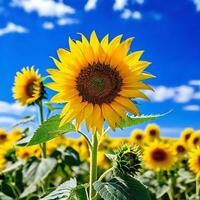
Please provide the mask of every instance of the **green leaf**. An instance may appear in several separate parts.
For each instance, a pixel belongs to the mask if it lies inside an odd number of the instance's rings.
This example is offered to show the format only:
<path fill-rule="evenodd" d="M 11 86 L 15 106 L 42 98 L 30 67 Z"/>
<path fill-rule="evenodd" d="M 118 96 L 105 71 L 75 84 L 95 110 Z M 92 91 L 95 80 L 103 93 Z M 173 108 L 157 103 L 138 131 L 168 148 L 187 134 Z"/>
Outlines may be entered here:
<path fill-rule="evenodd" d="M 0 199 L 5 200 L 15 200 L 9 196 L 5 195 L 4 193 L 0 192 Z"/>
<path fill-rule="evenodd" d="M 52 158 L 45 158 L 47 159 L 42 159 L 40 163 L 35 165 L 35 169 L 33 173 L 33 176 L 28 178 L 31 178 L 32 180 L 31 184 L 24 190 L 20 197 L 23 198 L 32 193 L 36 191 L 37 187 L 37 185 L 45 179 L 52 171 L 55 167 L 57 163 L 56 159 Z"/>
<path fill-rule="evenodd" d="M 60 121 L 61 120 L 59 115 L 54 115 L 46 121 L 41 125 L 40 126 L 35 132 L 33 136 L 28 144 L 28 146 L 34 145 L 49 141 L 50 140 L 56 137 L 65 133 L 71 132 L 75 132 L 76 131 L 75 127 L 72 123 L 68 123 L 64 125 L 61 127 L 59 127 Z"/>
<path fill-rule="evenodd" d="M 76 150 L 71 147 L 67 147 L 62 153 L 62 158 L 64 163 L 69 166 L 79 166 L 81 164 L 81 160 L 80 159 L 79 154 Z"/>
<path fill-rule="evenodd" d="M 15 143 L 16 146 L 26 146 L 30 141 L 32 137 L 33 136 L 29 136 L 25 137 Z"/>
<path fill-rule="evenodd" d="M 87 188 L 90 186 L 87 184 L 84 184 L 76 186 L 74 189 L 73 188 L 70 195 L 68 199 L 69 200 L 75 200 L 73 199 L 78 200 L 86 200 L 88 199 L 87 195 L 88 197 L 87 192 Z"/>
<path fill-rule="evenodd" d="M 106 157 L 111 161 L 115 161 L 116 159 L 116 155 L 114 154 L 105 154 Z"/>
<path fill-rule="evenodd" d="M 46 103 L 45 104 L 45 105 L 48 109 L 50 111 L 59 110 L 63 108 L 59 107 L 54 107 L 52 103 L 48 102 Z"/>
<path fill-rule="evenodd" d="M 27 124 L 25 123 L 33 122 L 35 120 L 35 116 L 25 116 L 25 117 L 18 121 L 13 127 L 14 129 L 14 127 L 18 127 L 20 125 Z"/>
<path fill-rule="evenodd" d="M 101 197 L 105 200 L 111 200 L 109 199 L 116 200 L 141 200 L 151 200 L 150 194 L 143 184 L 141 183 L 136 179 L 130 176 L 123 176 L 123 178 L 121 177 L 115 177 L 110 180 L 111 181 L 106 182 L 98 181 L 93 184 L 94 188 Z"/>
<path fill-rule="evenodd" d="M 134 126 L 139 124 L 148 122 L 164 116 L 170 113 L 171 111 L 168 112 L 163 114 L 149 115 L 133 116 L 128 116 L 128 120 L 125 121 L 125 120 L 121 118 L 120 127 L 124 127 L 122 128 Z"/>
<path fill-rule="evenodd" d="M 21 166 L 23 165 L 23 162 L 21 161 L 19 161 L 9 166 L 4 170 L 3 169 L 2 173 L 6 173 L 16 170 Z"/>
<path fill-rule="evenodd" d="M 71 177 L 71 179 L 65 182 L 56 188 L 56 190 L 55 190 L 46 196 L 42 198 L 39 199 L 42 200 L 58 200 L 63 199 L 61 198 L 67 199 L 69 198 L 73 189 L 77 186 L 77 182 L 76 179 L 72 179 Z"/>

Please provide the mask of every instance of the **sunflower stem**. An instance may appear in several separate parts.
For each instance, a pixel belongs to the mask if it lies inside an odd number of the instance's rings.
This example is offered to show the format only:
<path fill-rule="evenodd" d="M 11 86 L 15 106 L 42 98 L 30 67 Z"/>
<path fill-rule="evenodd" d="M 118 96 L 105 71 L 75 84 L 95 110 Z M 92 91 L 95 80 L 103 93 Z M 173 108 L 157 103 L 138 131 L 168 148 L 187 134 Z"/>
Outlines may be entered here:
<path fill-rule="evenodd" d="M 92 150 L 92 144 L 90 140 L 86 134 L 79 130 L 78 133 L 82 135 L 86 140 L 90 150 Z"/>
<path fill-rule="evenodd" d="M 90 151 L 90 181 L 89 185 L 90 185 L 89 192 L 89 196 L 90 198 L 88 199 L 92 200 L 96 200 L 96 192 L 93 187 L 93 183 L 97 180 L 97 161 L 98 145 L 97 133 L 96 131 L 93 135 L 92 133 L 92 147 Z"/>
<path fill-rule="evenodd" d="M 41 99 L 38 103 L 39 109 L 40 120 L 40 124 L 42 124 L 44 122 L 43 107 L 42 101 Z M 42 158 L 46 158 L 46 143 L 41 143 L 40 146 L 41 150 Z"/>
<path fill-rule="evenodd" d="M 197 178 L 196 176 L 196 196 L 199 196 L 200 194 L 199 180 L 198 176 Z"/>

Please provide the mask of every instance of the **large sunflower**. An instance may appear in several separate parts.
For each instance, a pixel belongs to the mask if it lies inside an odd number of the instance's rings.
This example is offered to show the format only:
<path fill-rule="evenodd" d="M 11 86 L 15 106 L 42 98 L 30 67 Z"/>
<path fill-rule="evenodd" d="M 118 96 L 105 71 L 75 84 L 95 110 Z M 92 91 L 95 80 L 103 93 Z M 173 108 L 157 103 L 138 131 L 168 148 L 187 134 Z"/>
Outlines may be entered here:
<path fill-rule="evenodd" d="M 41 77 L 38 73 L 38 69 L 36 72 L 34 69 L 34 67 L 29 68 L 29 67 L 22 69 L 22 72 L 17 72 L 13 89 L 13 96 L 20 104 L 25 105 L 29 105 L 34 103 L 39 99 L 42 97 L 43 92 L 43 88 L 41 82 Z"/>
<path fill-rule="evenodd" d="M 150 145 L 145 148 L 143 155 L 143 160 L 148 168 L 151 169 L 158 171 L 163 170 L 169 170 L 175 162 L 176 160 L 175 154 L 176 154 L 174 150 L 168 146 L 169 145 L 157 141 L 150 144 Z"/>
<path fill-rule="evenodd" d="M 54 82 L 47 84 L 46 86 L 59 93 L 53 97 L 51 101 L 57 103 L 66 103 L 66 104 L 62 111 L 61 116 L 62 117 L 61 124 L 62 125 L 76 118 L 77 129 L 85 119 L 88 131 L 91 127 L 93 131 L 99 130 L 97 131 L 101 133 L 104 122 L 105 119 L 113 130 L 117 124 L 118 125 L 121 117 L 127 119 L 126 111 L 139 116 L 139 111 L 131 99 L 140 98 L 149 99 L 139 90 L 148 90 L 152 88 L 140 81 L 154 77 L 151 75 L 143 72 L 150 64 L 150 62 L 144 61 L 139 61 L 143 51 L 139 51 L 129 54 L 130 46 L 133 38 L 129 38 L 121 43 L 122 34 L 109 41 L 107 34 L 101 41 L 99 41 L 95 32 L 92 32 L 89 42 L 85 36 L 81 34 L 82 41 L 78 40 L 74 41 L 69 37 L 69 50 L 59 49 L 57 53 L 60 61 L 53 59 L 58 69 L 47 69 Z"/>
<path fill-rule="evenodd" d="M 198 149 L 194 149 L 189 153 L 190 157 L 190 158 L 188 162 L 189 162 L 189 166 L 190 170 L 194 172 L 198 178 L 199 176 L 200 178 L 200 148 L 196 148 Z"/>

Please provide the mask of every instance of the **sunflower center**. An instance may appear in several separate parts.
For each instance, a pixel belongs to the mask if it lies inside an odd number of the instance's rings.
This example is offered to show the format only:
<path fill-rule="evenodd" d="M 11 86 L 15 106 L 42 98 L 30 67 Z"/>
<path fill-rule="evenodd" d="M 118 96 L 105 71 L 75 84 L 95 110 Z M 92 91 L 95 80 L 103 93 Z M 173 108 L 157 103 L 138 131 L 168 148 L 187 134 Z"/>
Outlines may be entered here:
<path fill-rule="evenodd" d="M 190 138 L 191 134 L 189 133 L 185 135 L 185 139 L 186 141 Z"/>
<path fill-rule="evenodd" d="M 197 145 L 199 141 L 199 138 L 195 138 L 193 141 L 194 145 Z"/>
<path fill-rule="evenodd" d="M 142 140 L 142 135 L 136 135 L 136 140 Z"/>
<path fill-rule="evenodd" d="M 152 136 L 156 136 L 156 130 L 150 130 L 150 135 Z"/>
<path fill-rule="evenodd" d="M 156 149 L 152 152 L 152 156 L 153 160 L 158 161 L 156 162 L 161 162 L 166 160 L 167 156 L 166 152 L 162 149 L 158 148 Z"/>
<path fill-rule="evenodd" d="M 32 97 L 34 92 L 34 81 L 31 81 L 31 82 L 27 84 L 26 88 L 26 92 L 29 97 Z"/>
<path fill-rule="evenodd" d="M 7 135 L 5 134 L 1 134 L 0 136 L 0 140 L 3 141 L 7 139 Z"/>
<path fill-rule="evenodd" d="M 182 145 L 178 145 L 176 149 L 177 149 L 177 152 L 182 153 L 186 152 L 185 151 L 185 149 Z"/>
<path fill-rule="evenodd" d="M 83 101 L 87 101 L 94 104 L 98 104 L 100 105 L 104 103 L 111 103 L 116 96 L 117 96 L 121 89 L 122 81 L 122 79 L 117 70 L 112 68 L 108 65 L 99 63 L 95 63 L 91 65 L 90 65 L 86 68 L 82 69 L 76 79 L 76 86 L 80 96 L 82 96 L 83 100 Z"/>

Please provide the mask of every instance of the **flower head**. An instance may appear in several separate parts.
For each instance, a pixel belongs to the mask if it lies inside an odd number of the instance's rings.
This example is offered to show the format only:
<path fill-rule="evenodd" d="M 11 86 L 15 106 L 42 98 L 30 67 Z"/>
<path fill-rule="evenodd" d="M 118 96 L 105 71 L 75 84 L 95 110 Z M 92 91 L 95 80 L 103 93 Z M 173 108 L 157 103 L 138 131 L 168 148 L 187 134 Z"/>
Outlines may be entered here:
<path fill-rule="evenodd" d="M 143 131 L 139 129 L 134 129 L 136 130 L 133 130 L 130 138 L 130 142 L 137 143 L 139 145 L 141 145 L 143 141 L 144 137 L 144 132 Z"/>
<path fill-rule="evenodd" d="M 189 166 L 190 170 L 194 172 L 198 178 L 199 176 L 200 178 L 200 148 L 196 148 L 198 149 L 194 149 L 189 153 L 190 157 L 189 162 Z"/>
<path fill-rule="evenodd" d="M 145 133 L 145 137 L 147 141 L 154 141 L 155 139 L 159 139 L 160 137 L 160 127 L 158 125 L 154 124 L 149 124 L 146 128 Z"/>
<path fill-rule="evenodd" d="M 188 128 L 184 129 L 181 133 L 181 138 L 185 143 L 189 143 L 188 142 L 190 138 L 194 132 L 195 131 L 191 128 Z"/>
<path fill-rule="evenodd" d="M 53 59 L 58 69 L 47 69 L 54 82 L 45 85 L 49 88 L 58 92 L 51 100 L 52 102 L 59 103 L 66 103 L 61 115 L 62 118 L 61 125 L 75 119 L 77 128 L 79 128 L 80 124 L 85 120 L 88 131 L 92 128 L 93 132 L 97 130 L 100 134 L 103 128 L 104 120 L 106 120 L 110 127 L 114 130 L 117 125 L 120 126 L 120 118 L 127 119 L 126 111 L 137 115 L 141 114 L 131 99 L 140 98 L 149 99 L 139 90 L 151 90 L 151 87 L 141 81 L 154 77 L 154 76 L 143 72 L 150 64 L 150 62 L 142 61 L 139 60 L 143 52 L 143 51 L 134 52 L 130 54 L 129 53 L 130 46 L 133 38 L 129 38 L 122 42 L 121 41 L 122 35 L 119 35 L 109 42 L 107 34 L 100 42 L 97 36 L 93 31 L 88 42 L 84 35 L 81 35 L 82 39 L 81 41 L 77 40 L 75 41 L 69 38 L 69 46 L 70 50 L 60 49 L 58 51 L 59 60 Z"/>
<path fill-rule="evenodd" d="M 176 160 L 175 154 L 176 155 L 175 151 L 169 146 L 168 145 L 161 142 L 155 141 L 157 142 L 154 142 L 145 148 L 143 155 L 143 160 L 148 168 L 156 171 L 167 170 L 169 170 L 175 162 Z"/>
<path fill-rule="evenodd" d="M 44 97 L 44 89 L 42 85 L 41 75 L 38 75 L 38 70 L 36 71 L 35 72 L 34 67 L 29 68 L 29 67 L 22 69 L 22 72 L 17 72 L 13 89 L 13 97 L 22 105 L 30 105 L 34 103 L 38 100 Z"/>

